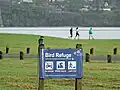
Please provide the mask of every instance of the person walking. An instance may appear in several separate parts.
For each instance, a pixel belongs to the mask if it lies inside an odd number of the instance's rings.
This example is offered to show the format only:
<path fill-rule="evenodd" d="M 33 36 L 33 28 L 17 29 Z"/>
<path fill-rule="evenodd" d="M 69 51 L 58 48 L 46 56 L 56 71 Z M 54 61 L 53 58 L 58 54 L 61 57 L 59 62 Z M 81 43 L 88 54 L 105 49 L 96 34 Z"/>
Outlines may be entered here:
<path fill-rule="evenodd" d="M 93 35 L 92 26 L 89 30 L 89 41 L 91 37 L 93 39 L 94 39 Z"/>
<path fill-rule="evenodd" d="M 79 36 L 80 36 L 78 27 L 76 27 L 76 33 L 75 40 L 77 36 L 79 40 Z"/>
<path fill-rule="evenodd" d="M 70 38 L 74 37 L 73 36 L 73 28 L 71 28 L 70 31 Z"/>

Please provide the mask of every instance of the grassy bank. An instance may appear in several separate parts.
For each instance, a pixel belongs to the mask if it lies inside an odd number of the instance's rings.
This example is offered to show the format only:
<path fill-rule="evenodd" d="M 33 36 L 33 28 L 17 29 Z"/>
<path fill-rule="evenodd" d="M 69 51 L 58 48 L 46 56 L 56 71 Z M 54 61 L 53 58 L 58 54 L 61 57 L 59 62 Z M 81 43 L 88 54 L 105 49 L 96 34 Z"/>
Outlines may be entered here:
<path fill-rule="evenodd" d="M 45 43 L 45 47 L 56 48 L 75 48 L 75 45 L 78 44 L 78 43 L 83 45 L 84 51 L 85 52 L 89 52 L 90 47 L 95 49 L 95 55 L 102 55 L 106 56 L 108 54 L 113 54 L 113 48 L 116 47 L 118 48 L 118 55 L 120 55 L 120 40 L 73 40 L 65 39 L 57 38 L 49 37 L 45 37 L 44 41 Z M 30 47 L 31 49 L 31 54 L 36 55 L 37 55 L 37 49 L 39 36 L 31 35 L 18 35 L 4 34 L 0 34 L 0 51 L 1 49 L 4 53 L 5 52 L 5 48 L 7 44 L 10 48 L 10 53 L 19 53 L 20 49 L 21 50 L 25 52 L 27 47 Z"/>
<path fill-rule="evenodd" d="M 19 60 L 20 59 L 15 59 L 7 58 L 9 59 L 3 58 L 5 59 L 0 60 L 0 90 L 37 90 L 38 84 L 38 59 L 24 59 L 24 62 Z M 119 79 L 120 71 L 120 62 L 114 62 L 110 64 L 109 64 L 104 61 L 92 61 L 89 63 L 84 62 L 84 69 L 83 86 L 83 90 L 120 90 L 120 77 Z M 57 48 L 65 48 L 72 47 L 74 48 L 77 43 L 79 43 L 83 44 L 84 50 L 86 52 L 88 52 L 89 48 L 94 47 L 96 50 L 96 55 L 106 55 L 106 53 L 108 53 L 112 54 L 112 48 L 115 47 L 120 48 L 119 43 L 120 40 L 90 40 L 92 41 L 86 40 L 73 40 L 63 39 L 57 38 L 45 37 L 45 45 L 46 47 Z M 5 52 L 5 48 L 7 44 L 9 45 L 10 49 L 10 53 L 19 53 L 20 49 L 21 50 L 25 51 L 25 48 L 30 47 L 31 49 L 31 54 L 36 55 L 37 55 L 37 43 L 39 36 L 27 35 L 16 35 L 4 34 L 0 34 L 0 49 Z M 74 90 L 74 79 L 48 79 L 46 80 L 45 81 L 45 90 Z"/>

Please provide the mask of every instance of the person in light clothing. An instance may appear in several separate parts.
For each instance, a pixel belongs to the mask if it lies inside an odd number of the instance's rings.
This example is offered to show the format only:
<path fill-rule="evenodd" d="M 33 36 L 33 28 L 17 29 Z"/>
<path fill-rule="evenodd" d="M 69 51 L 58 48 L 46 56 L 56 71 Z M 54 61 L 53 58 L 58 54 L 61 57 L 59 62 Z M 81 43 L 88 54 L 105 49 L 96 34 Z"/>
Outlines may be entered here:
<path fill-rule="evenodd" d="M 89 41 L 91 37 L 93 39 L 94 39 L 93 35 L 92 26 L 89 30 Z"/>

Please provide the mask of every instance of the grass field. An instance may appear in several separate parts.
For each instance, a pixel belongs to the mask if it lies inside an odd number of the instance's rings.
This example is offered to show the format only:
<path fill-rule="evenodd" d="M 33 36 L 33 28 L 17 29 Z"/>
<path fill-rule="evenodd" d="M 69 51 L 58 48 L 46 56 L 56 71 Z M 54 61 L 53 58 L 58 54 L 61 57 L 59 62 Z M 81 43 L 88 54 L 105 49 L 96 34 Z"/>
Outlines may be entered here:
<path fill-rule="evenodd" d="M 38 84 L 38 63 L 37 65 L 38 59 L 24 59 L 24 62 L 20 61 L 19 59 L 15 59 L 5 58 L 1 60 L 0 61 L 0 90 L 37 90 Z M 84 69 L 83 86 L 83 90 L 120 90 L 120 77 L 119 79 L 120 73 L 120 62 L 114 62 L 110 64 L 109 64 L 104 61 L 100 61 L 96 60 L 97 61 L 92 61 L 89 63 L 84 62 Z M 46 47 L 57 48 L 67 48 L 72 47 L 74 48 L 77 43 L 79 43 L 83 44 L 84 52 L 88 52 L 89 50 L 89 48 L 94 47 L 96 50 L 96 55 L 105 55 L 109 53 L 112 54 L 112 51 L 113 47 L 117 47 L 119 52 L 120 46 L 119 47 L 120 40 L 75 40 L 61 39 L 59 38 L 45 37 L 45 45 Z M 30 47 L 31 49 L 31 54 L 33 55 L 37 55 L 37 43 L 39 36 L 27 35 L 18 35 L 4 34 L 0 34 L 0 50 L 2 50 L 5 54 L 5 48 L 7 44 L 9 45 L 10 49 L 10 53 L 19 53 L 20 50 L 23 50 L 25 53 L 25 48 Z M 45 81 L 45 90 L 74 90 L 74 79 L 48 79 L 46 80 Z"/>
<path fill-rule="evenodd" d="M 55 48 L 75 48 L 76 44 L 82 44 L 84 49 L 84 53 L 89 52 L 90 47 L 95 49 L 95 55 L 104 56 L 102 55 L 106 56 L 108 54 L 113 54 L 113 48 L 116 47 L 118 48 L 118 55 L 120 55 L 120 40 L 74 40 L 64 39 L 49 37 L 45 37 L 44 43 L 45 41 L 45 47 L 48 48 L 46 47 Z M 18 35 L 4 34 L 0 34 L 0 49 L 4 52 L 5 52 L 5 48 L 7 44 L 10 48 L 10 53 L 19 53 L 20 49 L 21 50 L 25 52 L 26 48 L 29 47 L 31 48 L 31 54 L 36 55 L 37 55 L 37 51 L 38 43 L 39 36 L 29 35 Z"/>

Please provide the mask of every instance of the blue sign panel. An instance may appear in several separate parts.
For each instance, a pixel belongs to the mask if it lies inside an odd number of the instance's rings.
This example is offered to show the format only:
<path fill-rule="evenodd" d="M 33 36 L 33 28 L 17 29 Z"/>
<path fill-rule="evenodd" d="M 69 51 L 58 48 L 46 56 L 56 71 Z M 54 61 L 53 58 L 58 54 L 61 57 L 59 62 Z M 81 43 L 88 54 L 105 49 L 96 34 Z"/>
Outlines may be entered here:
<path fill-rule="evenodd" d="M 39 78 L 82 78 L 83 74 L 83 54 L 82 49 L 40 49 L 40 55 L 39 66 L 40 64 L 39 68 L 40 72 L 39 70 Z"/>

